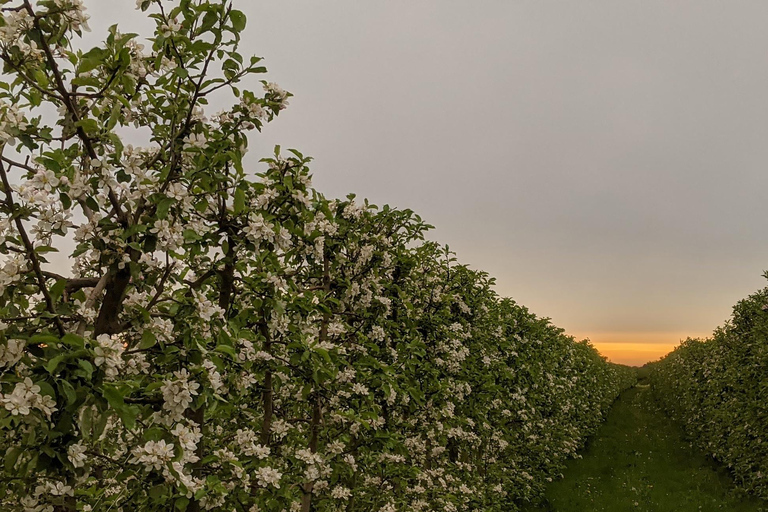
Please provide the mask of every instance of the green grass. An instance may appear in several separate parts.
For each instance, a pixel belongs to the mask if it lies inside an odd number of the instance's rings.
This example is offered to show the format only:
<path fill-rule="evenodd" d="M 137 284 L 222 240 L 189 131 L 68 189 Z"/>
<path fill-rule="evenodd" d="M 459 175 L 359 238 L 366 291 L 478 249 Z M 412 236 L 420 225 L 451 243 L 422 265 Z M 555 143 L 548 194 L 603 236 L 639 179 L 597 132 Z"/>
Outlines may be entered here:
<path fill-rule="evenodd" d="M 713 511 L 746 512 L 768 511 L 768 502 L 754 499 L 739 493 L 727 472 L 686 440 L 681 430 L 660 409 L 652 397 L 650 388 L 641 382 L 638 386 L 627 391 L 616 401 L 605 423 L 588 442 L 579 459 L 570 460 L 563 478 L 549 485 L 542 503 L 523 509 L 527 512 L 539 511 L 560 512 L 708 512 Z"/>

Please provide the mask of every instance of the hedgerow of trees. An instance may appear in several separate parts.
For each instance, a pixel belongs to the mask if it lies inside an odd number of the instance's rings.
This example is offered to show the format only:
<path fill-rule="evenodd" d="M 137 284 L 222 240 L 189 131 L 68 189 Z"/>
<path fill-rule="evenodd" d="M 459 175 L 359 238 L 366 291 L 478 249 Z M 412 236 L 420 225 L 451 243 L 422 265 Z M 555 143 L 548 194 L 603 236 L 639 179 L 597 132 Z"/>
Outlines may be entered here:
<path fill-rule="evenodd" d="M 768 500 L 768 287 L 739 302 L 733 309 L 731 320 L 716 330 L 710 339 L 687 339 L 678 348 L 651 367 L 651 382 L 655 393 L 672 417 L 679 421 L 702 449 L 727 466 L 743 489 Z"/>
<path fill-rule="evenodd" d="M 285 108 L 291 95 L 269 80 L 254 81 L 266 72 L 259 58 L 244 58 L 237 49 L 247 18 L 228 1 L 140 0 L 136 7 L 156 22 L 154 33 L 145 38 L 110 27 L 103 45 L 85 50 L 77 45 L 88 20 L 80 0 L 1 1 L 0 48 L 4 77 L 0 85 L 0 447 L 0 509 L 14 511 L 202 510 L 271 511 L 508 511 L 539 493 L 599 422 L 618 392 L 635 378 L 629 369 L 608 364 L 594 349 L 492 291 L 493 279 L 456 262 L 450 251 L 424 239 L 429 226 L 411 211 L 377 207 L 355 198 L 328 199 L 312 187 L 307 157 L 296 151 L 274 151 L 257 174 L 243 165 L 250 133 L 259 131 Z M 49 264 L 50 254 L 74 246 L 68 271 Z M 218 113 L 205 111 L 211 97 L 229 97 L 229 107 Z"/>

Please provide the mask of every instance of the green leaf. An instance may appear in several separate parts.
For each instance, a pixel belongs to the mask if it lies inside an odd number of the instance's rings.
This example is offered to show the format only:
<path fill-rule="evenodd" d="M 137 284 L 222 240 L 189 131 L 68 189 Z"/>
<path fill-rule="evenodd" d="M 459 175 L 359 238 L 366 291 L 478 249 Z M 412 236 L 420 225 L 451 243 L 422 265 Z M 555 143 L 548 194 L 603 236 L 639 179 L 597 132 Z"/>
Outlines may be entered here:
<path fill-rule="evenodd" d="M 175 199 L 168 197 L 161 200 L 158 204 L 156 214 L 158 219 L 165 219 L 171 206 L 175 203 Z"/>
<path fill-rule="evenodd" d="M 61 363 L 69 357 L 69 353 L 63 353 L 56 356 L 51 359 L 46 363 L 45 368 L 52 376 L 56 371 L 60 363 Z"/>
<path fill-rule="evenodd" d="M 206 211 L 208 207 L 209 204 L 207 200 L 203 198 L 199 201 L 195 202 L 194 206 L 195 210 L 196 210 L 201 213 Z"/>
<path fill-rule="evenodd" d="M 136 407 L 126 405 L 122 393 L 116 388 L 112 386 L 105 386 L 102 393 L 112 408 L 118 413 L 126 428 L 131 430 L 135 427 L 136 417 L 138 414 L 138 408 Z"/>
<path fill-rule="evenodd" d="M 99 129 L 98 122 L 94 119 L 90 118 L 86 118 L 76 122 L 75 126 L 81 127 L 87 134 L 94 134 L 98 133 Z"/>
<path fill-rule="evenodd" d="M 72 347 L 81 349 L 85 346 L 84 342 L 84 338 L 75 334 L 67 333 L 61 338 L 60 343 Z"/>
<path fill-rule="evenodd" d="M 163 484 L 159 484 L 152 487 L 149 491 L 149 497 L 156 501 L 160 499 L 165 495 L 167 490 L 167 486 Z"/>
<path fill-rule="evenodd" d="M 236 215 L 241 213 L 245 207 L 245 192 L 240 188 L 236 188 L 234 195 L 234 212 Z"/>
<path fill-rule="evenodd" d="M 36 68 L 33 73 L 35 79 L 43 88 L 47 88 L 49 84 L 49 81 L 47 76 L 43 70 L 39 68 Z"/>
<path fill-rule="evenodd" d="M 232 10 L 230 14 L 230 20 L 231 18 L 233 28 L 238 32 L 243 31 L 246 25 L 246 18 L 245 14 L 238 10 Z"/>
<path fill-rule="evenodd" d="M 97 47 L 95 47 L 82 55 L 78 69 L 80 74 L 90 71 L 102 65 L 107 57 L 107 50 Z"/>
<path fill-rule="evenodd" d="M 146 231 L 148 228 L 148 226 L 144 224 L 133 224 L 122 233 L 122 239 L 126 240 L 135 235 L 142 232 Z"/>
<path fill-rule="evenodd" d="M 229 355 L 234 358 L 237 359 L 237 354 L 236 350 L 232 347 L 228 345 L 218 345 L 214 350 L 217 352 L 223 353 Z"/>
<path fill-rule="evenodd" d="M 91 210 L 95 211 L 99 211 L 100 209 L 99 205 L 96 201 L 94 197 L 89 195 L 85 200 L 86 204 Z"/>
<path fill-rule="evenodd" d="M 99 418 L 98 422 L 93 426 L 92 435 L 93 438 L 96 439 L 100 437 L 104 431 L 105 428 L 110 416 L 107 412 L 103 412 Z"/>
<path fill-rule="evenodd" d="M 125 407 L 124 397 L 119 391 L 118 389 L 112 386 L 104 386 L 102 393 L 103 396 L 107 401 L 111 407 L 117 411 L 119 411 Z"/>
<path fill-rule="evenodd" d="M 17 460 L 20 455 L 24 450 L 19 446 L 15 446 L 7 449 L 4 459 L 4 468 L 6 473 L 12 473 Z"/>
<path fill-rule="evenodd" d="M 66 287 L 67 283 L 67 279 L 60 279 L 49 289 L 49 293 L 52 299 L 52 300 L 56 301 L 63 293 Z"/>
<path fill-rule="evenodd" d="M 30 344 L 37 344 L 52 345 L 54 346 L 58 344 L 60 340 L 58 337 L 52 335 L 44 334 L 35 335 L 30 338 L 29 341 Z"/>
<path fill-rule="evenodd" d="M 130 406 L 122 409 L 119 413 L 120 417 L 124 424 L 127 429 L 132 430 L 135 428 L 136 420 L 139 411 L 137 406 Z"/>
<path fill-rule="evenodd" d="M 89 381 L 91 380 L 93 375 L 94 369 L 93 365 L 87 360 L 83 359 L 78 360 L 78 365 L 82 370 L 82 372 L 78 372 L 77 375 L 82 377 Z"/>
<path fill-rule="evenodd" d="M 138 347 L 139 349 L 144 350 L 149 348 L 153 346 L 157 343 L 157 339 L 155 335 L 149 330 L 147 329 L 143 331 L 141 341 Z"/>
<path fill-rule="evenodd" d="M 117 60 L 118 66 L 123 69 L 127 68 L 130 64 L 131 60 L 129 48 L 124 48 L 118 53 Z"/>
<path fill-rule="evenodd" d="M 60 391 L 67 399 L 67 404 L 71 405 L 75 403 L 77 399 L 77 394 L 74 388 L 68 381 L 64 380 L 60 380 L 58 383 L 58 387 Z"/>
<path fill-rule="evenodd" d="M 83 407 L 79 426 L 81 432 L 86 436 L 90 436 L 93 426 L 93 411 L 91 407 Z"/>
<path fill-rule="evenodd" d="M 122 111 L 122 104 L 118 101 L 116 101 L 113 106 L 111 111 L 110 116 L 107 122 L 106 127 L 107 130 L 111 130 L 115 127 L 117 123 L 120 118 L 120 115 Z"/>
<path fill-rule="evenodd" d="M 210 30 L 217 23 L 219 18 L 215 11 L 208 11 L 205 15 L 202 23 L 199 29 L 201 33 Z"/>
<path fill-rule="evenodd" d="M 56 398 L 56 394 L 52 386 L 48 383 L 44 381 L 39 381 L 34 384 L 38 385 L 41 389 L 41 394 L 49 396 L 55 399 Z"/>
<path fill-rule="evenodd" d="M 146 441 L 157 441 L 163 438 L 166 433 L 166 429 L 159 427 L 155 426 L 147 429 L 143 432 L 142 438 Z"/>
<path fill-rule="evenodd" d="M 329 364 L 333 364 L 329 353 L 327 349 L 316 347 L 315 346 L 314 351 L 317 353 Z"/>

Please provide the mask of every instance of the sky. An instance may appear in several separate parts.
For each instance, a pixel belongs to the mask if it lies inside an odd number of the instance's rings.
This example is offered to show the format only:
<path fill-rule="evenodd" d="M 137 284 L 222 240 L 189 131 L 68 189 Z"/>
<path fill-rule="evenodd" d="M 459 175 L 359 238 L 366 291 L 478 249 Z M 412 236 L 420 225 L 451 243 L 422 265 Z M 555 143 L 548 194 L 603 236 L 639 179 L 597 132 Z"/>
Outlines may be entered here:
<path fill-rule="evenodd" d="M 587 337 L 612 361 L 638 365 L 659 358 L 687 336 L 705 336 L 729 318 L 734 303 L 766 285 L 762 274 L 768 267 L 768 200 L 768 129 L 767 2 L 758 1 L 481 1 L 437 0 L 370 2 L 351 0 L 234 0 L 248 20 L 241 53 L 264 57 L 269 79 L 293 93 L 289 108 L 250 141 L 253 166 L 277 144 L 313 156 L 314 185 L 328 197 L 355 193 L 376 203 L 412 209 L 436 227 L 430 238 L 449 245 L 461 261 L 495 276 L 498 294 L 509 297 L 581 339 Z M 116 21 L 124 32 L 146 27 L 132 0 L 86 0 L 92 30 L 85 42 L 96 43 Z"/>

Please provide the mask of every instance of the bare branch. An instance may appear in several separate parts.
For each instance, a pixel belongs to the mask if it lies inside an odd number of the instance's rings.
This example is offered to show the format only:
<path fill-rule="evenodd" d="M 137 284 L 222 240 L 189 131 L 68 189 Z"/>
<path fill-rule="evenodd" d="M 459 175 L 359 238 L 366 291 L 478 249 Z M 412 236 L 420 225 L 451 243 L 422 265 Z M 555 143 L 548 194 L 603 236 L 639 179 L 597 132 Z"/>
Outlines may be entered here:
<path fill-rule="evenodd" d="M 43 275 L 47 278 L 57 280 L 66 280 L 65 290 L 68 294 L 84 288 L 91 288 L 96 286 L 100 280 L 100 278 L 69 278 L 47 271 L 43 271 Z"/>
<path fill-rule="evenodd" d="M 84 309 L 89 309 L 93 307 L 98 297 L 104 289 L 107 283 L 108 279 L 109 272 L 105 272 L 100 279 L 92 291 L 84 306 Z M 83 336 L 86 326 L 86 321 L 82 319 L 78 326 L 77 333 L 79 336 Z"/>

